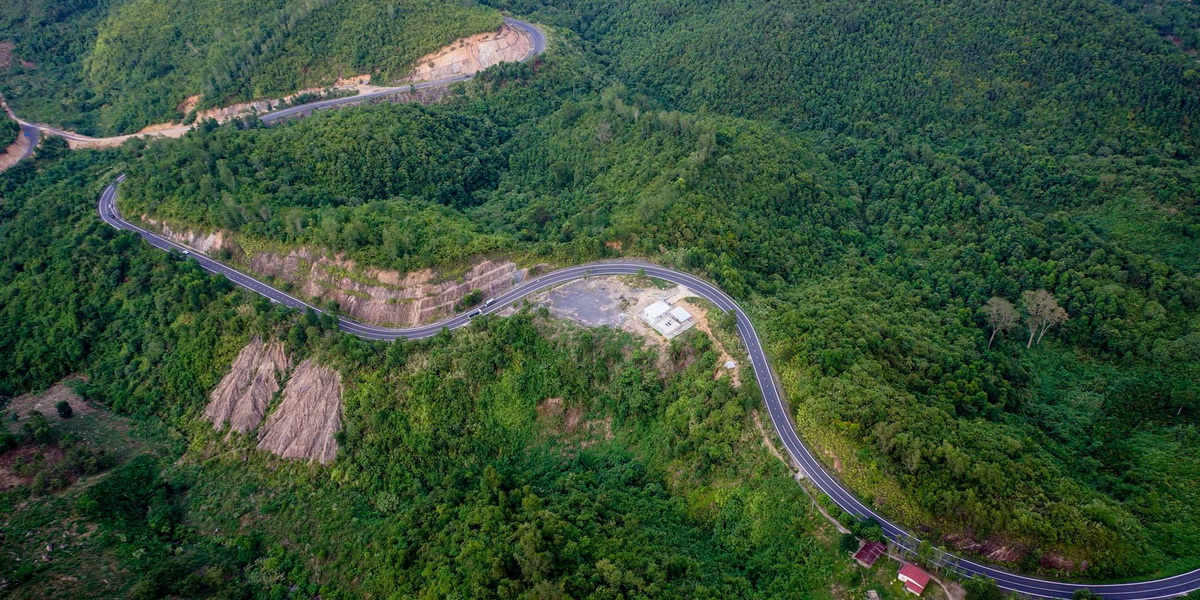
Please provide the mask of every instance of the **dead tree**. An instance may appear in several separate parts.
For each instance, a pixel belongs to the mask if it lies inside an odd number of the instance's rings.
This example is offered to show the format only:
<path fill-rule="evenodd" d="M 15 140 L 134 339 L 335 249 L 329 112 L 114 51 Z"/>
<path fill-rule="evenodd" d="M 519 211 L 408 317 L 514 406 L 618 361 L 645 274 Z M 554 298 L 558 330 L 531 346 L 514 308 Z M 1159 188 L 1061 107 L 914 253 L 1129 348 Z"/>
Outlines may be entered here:
<path fill-rule="evenodd" d="M 998 333 L 1006 333 L 1015 327 L 1019 318 L 1018 310 L 1008 301 L 998 297 L 992 297 L 982 309 L 986 319 L 992 330 L 989 340 L 988 349 L 992 346 L 994 339 Z"/>
<path fill-rule="evenodd" d="M 1060 307 L 1052 295 L 1047 290 L 1023 291 L 1021 303 L 1026 314 L 1025 321 L 1030 333 L 1027 349 L 1040 342 L 1044 333 L 1051 328 L 1068 320 L 1068 313 Z"/>

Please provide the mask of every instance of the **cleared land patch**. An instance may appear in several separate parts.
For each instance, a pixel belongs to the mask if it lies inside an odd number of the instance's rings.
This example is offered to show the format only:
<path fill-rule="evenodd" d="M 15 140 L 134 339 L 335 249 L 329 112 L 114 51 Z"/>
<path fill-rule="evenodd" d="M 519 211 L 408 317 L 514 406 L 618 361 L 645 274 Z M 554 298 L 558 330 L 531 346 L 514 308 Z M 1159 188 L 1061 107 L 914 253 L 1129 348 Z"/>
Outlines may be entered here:
<path fill-rule="evenodd" d="M 646 307 L 657 301 L 667 301 L 671 304 L 685 308 L 695 320 L 697 328 L 712 339 L 719 357 L 714 379 L 722 378 L 728 373 L 735 388 L 741 385 L 740 364 L 712 329 L 708 316 L 711 305 L 706 302 L 685 300 L 695 295 L 684 286 L 669 284 L 643 277 L 623 276 L 604 276 L 571 281 L 540 294 L 530 300 L 536 305 L 546 307 L 553 316 L 588 327 L 611 327 L 635 334 L 664 350 L 670 348 L 670 342 L 644 322 L 639 316 Z M 732 362 L 733 368 L 725 367 Z"/>
<path fill-rule="evenodd" d="M 519 61 L 528 55 L 533 49 L 533 44 L 527 34 L 521 30 L 506 25 L 501 26 L 499 31 L 479 34 L 461 39 L 442 49 L 418 59 L 411 75 L 405 80 L 414 82 L 439 80 L 461 75 L 471 75 L 498 63 Z"/>

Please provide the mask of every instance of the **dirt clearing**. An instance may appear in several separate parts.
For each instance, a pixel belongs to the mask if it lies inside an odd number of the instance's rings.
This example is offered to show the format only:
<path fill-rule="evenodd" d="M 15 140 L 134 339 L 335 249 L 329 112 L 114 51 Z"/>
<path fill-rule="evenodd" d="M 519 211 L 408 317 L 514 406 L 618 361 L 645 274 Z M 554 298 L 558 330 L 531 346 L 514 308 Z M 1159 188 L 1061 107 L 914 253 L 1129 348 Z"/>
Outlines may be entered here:
<path fill-rule="evenodd" d="M 22 159 L 29 148 L 30 142 L 23 131 L 20 131 L 16 140 L 5 149 L 3 153 L 0 153 L 0 173 L 14 165 Z"/>
<path fill-rule="evenodd" d="M 274 394 L 280 389 L 279 380 L 291 366 L 291 362 L 281 342 L 274 340 L 265 344 L 257 335 L 239 353 L 230 370 L 210 395 L 211 400 L 204 410 L 204 418 L 212 423 L 219 432 L 227 423 L 231 430 L 244 434 L 253 431 L 261 422 Z"/>
<path fill-rule="evenodd" d="M 299 364 L 285 388 L 283 399 L 278 407 L 269 417 L 259 434 L 258 449 L 271 452 L 285 458 L 308 459 L 323 463 L 331 462 L 337 455 L 337 445 L 334 434 L 341 429 L 341 410 L 342 386 L 340 373 L 308 359 Z"/>
<path fill-rule="evenodd" d="M 417 82 L 439 80 L 461 75 L 471 75 L 498 63 L 519 61 L 526 57 L 533 49 L 532 40 L 521 30 L 504 25 L 496 32 L 480 34 L 461 39 L 438 51 L 423 57 L 416 62 L 412 74 L 405 81 Z"/>
<path fill-rule="evenodd" d="M 23 421 L 31 411 L 40 412 L 53 422 L 59 422 L 64 421 L 59 416 L 55 407 L 59 401 L 66 401 L 71 407 L 74 415 L 83 415 L 95 412 L 68 384 L 72 379 L 69 378 L 38 394 L 25 394 L 16 398 L 8 405 L 7 410 L 15 412 Z M 81 376 L 73 379 L 81 380 Z"/>
<path fill-rule="evenodd" d="M 671 343 L 640 318 L 642 310 L 658 300 L 683 308 L 691 314 L 696 326 L 711 338 L 719 354 L 718 364 L 713 378 L 720 378 L 729 372 L 732 386 L 740 386 L 740 366 L 713 332 L 709 322 L 706 303 L 685 300 L 696 295 L 685 287 L 638 276 L 604 276 L 571 281 L 534 297 L 531 301 L 534 305 L 546 307 L 552 315 L 588 327 L 606 326 L 636 334 L 662 349 L 668 349 Z M 734 365 L 731 370 L 725 366 L 731 361 Z"/>

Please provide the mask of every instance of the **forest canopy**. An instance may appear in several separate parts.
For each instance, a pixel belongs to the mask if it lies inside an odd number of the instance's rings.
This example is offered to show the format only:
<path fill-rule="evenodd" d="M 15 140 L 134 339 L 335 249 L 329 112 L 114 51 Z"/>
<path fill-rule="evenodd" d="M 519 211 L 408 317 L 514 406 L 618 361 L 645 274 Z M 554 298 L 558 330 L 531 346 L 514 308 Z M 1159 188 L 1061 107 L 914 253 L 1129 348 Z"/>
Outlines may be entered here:
<path fill-rule="evenodd" d="M 799 432 L 859 495 L 946 546 L 1002 541 L 1020 555 L 1007 566 L 1045 574 L 1102 579 L 1179 572 L 1200 566 L 1200 299 L 1200 209 L 1197 62 L 1143 11 L 1101 0 L 1009 3 L 689 1 L 670 2 L 516 0 L 492 4 L 558 28 L 555 49 L 536 64 L 494 67 L 435 106 L 372 106 L 333 111 L 268 128 L 257 122 L 202 126 L 187 136 L 112 153 L 81 175 L 86 159 L 74 156 L 34 177 L 27 168 L 5 176 L 3 251 L 17 259 L 2 274 L 6 315 L 0 348 L 21 359 L 2 375 L 6 393 L 24 392 L 86 367 L 112 407 L 163 412 L 185 423 L 223 363 L 176 364 L 166 341 L 235 345 L 216 324 L 249 325 L 230 290 L 183 265 L 152 258 L 122 266 L 126 256 L 150 250 L 87 219 L 98 187 L 124 170 L 121 209 L 197 229 L 236 231 L 247 239 L 343 252 L 370 265 L 405 270 L 503 254 L 521 261 L 567 264 L 622 255 L 646 257 L 709 277 L 744 303 L 756 322 L 791 403 Z M 524 365 L 494 363 L 491 352 L 461 365 L 471 376 L 448 383 L 374 367 L 373 361 L 412 359 L 441 374 L 474 348 L 453 335 L 413 353 L 338 341 L 340 354 L 362 357 L 361 412 L 348 419 L 347 442 L 358 462 L 339 464 L 370 492 L 361 502 L 391 507 L 408 493 L 422 510 L 441 504 L 439 483 L 487 514 L 518 520 L 595 489 L 517 461 L 496 470 L 502 485 L 437 457 L 521 456 L 513 440 L 439 438 L 382 399 L 395 383 L 414 388 L 452 431 L 478 431 L 470 420 L 503 399 L 529 409 Z M 704 448 L 681 472 L 703 472 L 732 455 L 731 436 L 705 437 L 701 424 L 726 425 L 697 406 L 745 424 L 746 404 L 706 404 L 726 392 L 645 381 L 646 363 L 612 361 L 575 391 L 624 414 L 653 418 L 678 395 L 668 452 Z M 579 349 L 537 340 L 535 323 L 498 320 L 480 342 L 546 359 Z M 565 467 L 622 473 L 600 486 L 654 485 L 623 455 Z M 458 540 L 460 522 L 411 510 L 406 519 L 438 540 Z M 525 499 L 524 484 L 560 493 L 528 510 L 500 502 L 494 490 Z M 115 321 L 138 323 L 138 310 L 152 315 L 150 324 L 121 330 L 144 338 L 97 343 Z M 637 573 L 688 572 L 692 558 L 660 562 Z M 403 555 L 402 568 L 448 557 L 414 551 Z M 626 496 L 615 497 L 657 508 L 670 503 L 663 495 Z M 498 379 L 509 387 L 494 398 L 477 392 Z M 414 460 L 395 467 L 381 458 L 414 451 Z M 528 564 L 538 564 L 539 541 L 530 537 Z M 567 367 L 545 376 L 575 385 Z M 68 214 L 76 225 L 38 229 Z M 392 480 L 414 482 L 407 488 L 371 487 Z M 53 187 L 60 177 L 87 193 Z M 598 373 L 618 368 L 620 382 Z"/>

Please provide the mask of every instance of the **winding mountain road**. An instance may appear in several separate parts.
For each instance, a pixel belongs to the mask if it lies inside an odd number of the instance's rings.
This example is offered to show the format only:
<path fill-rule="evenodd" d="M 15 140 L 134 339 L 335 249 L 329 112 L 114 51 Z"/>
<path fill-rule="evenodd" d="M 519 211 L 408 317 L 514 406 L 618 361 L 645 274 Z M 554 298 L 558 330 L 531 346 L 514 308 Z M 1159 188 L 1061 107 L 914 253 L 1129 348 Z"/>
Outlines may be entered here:
<path fill-rule="evenodd" d="M 576 279 L 593 276 L 642 274 L 684 286 L 713 303 L 723 311 L 735 313 L 738 332 L 744 343 L 767 410 L 774 426 L 793 461 L 802 467 L 807 477 L 845 511 L 859 517 L 873 517 L 881 524 L 888 538 L 903 547 L 914 551 L 920 543 L 917 538 L 862 503 L 846 486 L 831 475 L 799 437 L 791 420 L 782 392 L 770 367 L 759 336 L 746 314 L 731 297 L 711 283 L 690 274 L 643 262 L 621 261 L 592 263 L 557 270 L 520 284 L 480 309 L 482 315 L 497 312 L 539 291 Z M 982 575 L 995 579 L 1001 588 L 1038 598 L 1070 598 L 1077 589 L 1088 588 L 1111 600 L 1153 600 L 1177 596 L 1200 589 L 1200 569 L 1168 578 L 1134 583 L 1088 585 L 1053 581 L 1012 573 L 972 561 L 947 555 L 945 565 L 965 575 Z M 227 278 L 236 284 L 280 304 L 301 310 L 325 311 L 240 271 L 184 247 L 123 219 L 115 206 L 117 185 L 125 179 L 123 174 L 102 191 L 97 210 L 104 221 L 115 228 L 136 233 L 153 246 L 170 251 L 187 252 L 204 269 Z M 373 326 L 342 317 L 337 320 L 341 331 L 372 340 L 420 339 L 432 336 L 443 330 L 467 326 L 472 319 L 465 314 L 458 314 L 440 322 L 411 328 L 398 329 Z"/>
<path fill-rule="evenodd" d="M 259 116 L 262 122 L 268 124 L 287 117 L 348 104 L 355 104 L 404 92 L 443 86 L 472 79 L 473 75 L 458 75 L 448 78 L 382 89 L 363 94 L 313 102 L 275 111 Z M 546 39 L 544 33 L 537 27 L 529 23 L 508 17 L 503 17 L 504 22 L 511 27 L 520 30 L 528 36 L 532 42 L 532 49 L 520 62 L 527 62 L 544 53 L 546 48 Z"/>
<path fill-rule="evenodd" d="M 452 77 L 379 89 L 363 94 L 313 102 L 266 113 L 258 116 L 263 123 L 270 124 L 282 119 L 325 109 L 346 105 L 352 105 L 409 91 L 446 86 L 471 79 L 474 75 L 458 75 Z M 153 137 L 167 133 L 181 135 L 197 125 L 175 125 L 156 132 L 136 133 L 106 138 L 95 138 L 45 124 L 35 123 L 22 120 L 5 104 L 3 108 L 31 139 L 36 140 L 39 132 L 86 144 L 107 143 L 118 145 L 129 139 L 141 137 Z M 519 62 L 529 62 L 545 52 L 547 43 L 544 32 L 533 24 L 509 17 L 502 17 L 505 24 L 524 33 L 531 41 L 531 49 Z M 35 143 L 25 153 L 21 161 L 32 155 Z"/>

